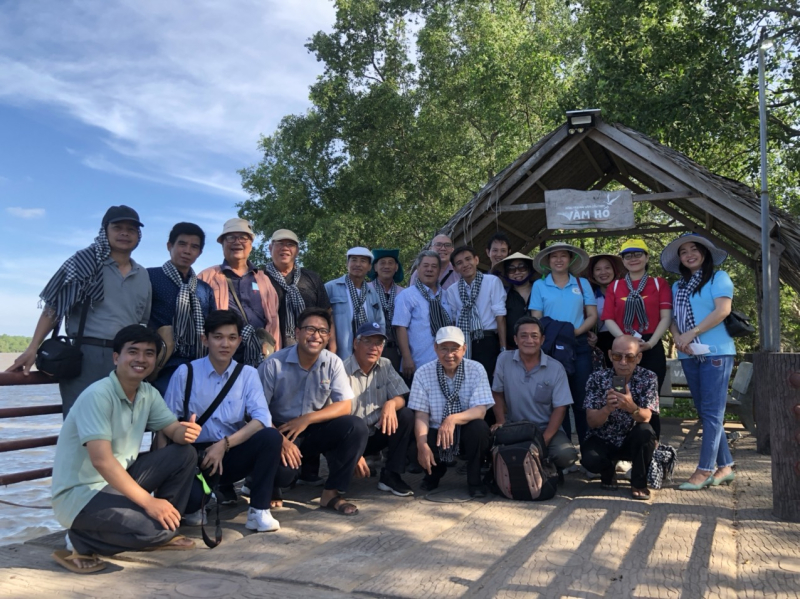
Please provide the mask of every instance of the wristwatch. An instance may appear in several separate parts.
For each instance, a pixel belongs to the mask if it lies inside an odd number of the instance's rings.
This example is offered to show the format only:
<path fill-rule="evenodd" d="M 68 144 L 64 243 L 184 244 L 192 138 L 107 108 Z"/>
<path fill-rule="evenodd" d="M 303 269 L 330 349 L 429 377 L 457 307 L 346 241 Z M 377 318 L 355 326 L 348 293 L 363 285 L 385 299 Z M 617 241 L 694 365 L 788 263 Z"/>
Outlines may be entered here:
<path fill-rule="evenodd" d="M 501 345 L 500 350 L 501 353 L 506 351 L 506 347 L 502 346 Z"/>
<path fill-rule="evenodd" d="M 637 407 L 632 413 L 631 411 L 631 416 L 634 417 L 640 412 L 641 408 L 639 407 Z"/>

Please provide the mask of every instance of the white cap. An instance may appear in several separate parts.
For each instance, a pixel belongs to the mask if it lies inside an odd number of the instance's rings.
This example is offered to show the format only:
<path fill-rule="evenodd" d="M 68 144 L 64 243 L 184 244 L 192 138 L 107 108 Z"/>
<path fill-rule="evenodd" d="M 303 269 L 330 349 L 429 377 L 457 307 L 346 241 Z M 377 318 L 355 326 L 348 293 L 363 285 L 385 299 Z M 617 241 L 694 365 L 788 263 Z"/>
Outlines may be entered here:
<path fill-rule="evenodd" d="M 435 340 L 436 344 L 441 344 L 447 342 L 454 342 L 461 346 L 465 345 L 465 338 L 461 329 L 455 326 L 448 326 L 438 329 Z"/>
<path fill-rule="evenodd" d="M 368 258 L 371 264 L 373 259 L 373 255 L 371 251 L 365 247 L 357 246 L 359 247 L 354 247 L 348 250 L 346 255 L 349 259 L 350 256 L 362 256 Z"/>

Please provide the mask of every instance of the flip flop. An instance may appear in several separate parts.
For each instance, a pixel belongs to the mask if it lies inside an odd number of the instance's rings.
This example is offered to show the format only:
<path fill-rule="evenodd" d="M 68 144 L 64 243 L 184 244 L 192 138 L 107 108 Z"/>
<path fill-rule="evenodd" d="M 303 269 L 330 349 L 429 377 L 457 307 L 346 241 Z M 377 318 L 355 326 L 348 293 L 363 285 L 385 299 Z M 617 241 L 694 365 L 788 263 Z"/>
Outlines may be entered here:
<path fill-rule="evenodd" d="M 194 549 L 196 546 L 195 542 L 192 540 L 191 544 L 184 545 L 176 544 L 176 542 L 188 538 L 182 535 L 177 535 L 167 542 L 163 544 L 146 548 L 142 551 L 185 551 Z"/>
<path fill-rule="evenodd" d="M 91 574 L 103 570 L 107 567 L 107 563 L 101 560 L 95 555 L 88 556 L 79 554 L 70 550 L 64 549 L 53 552 L 52 557 L 59 565 L 72 572 L 78 574 Z M 97 560 L 98 563 L 88 568 L 79 568 L 71 559 Z"/>
<path fill-rule="evenodd" d="M 322 507 L 336 511 L 346 516 L 353 516 L 358 514 L 358 509 L 356 505 L 347 501 L 342 495 L 336 495 L 326 504 Z M 347 512 L 347 508 L 356 508 L 351 512 Z"/>
<path fill-rule="evenodd" d="M 649 488 L 631 488 L 632 498 L 635 500 L 639 500 L 646 501 L 651 498 L 651 494 Z"/>

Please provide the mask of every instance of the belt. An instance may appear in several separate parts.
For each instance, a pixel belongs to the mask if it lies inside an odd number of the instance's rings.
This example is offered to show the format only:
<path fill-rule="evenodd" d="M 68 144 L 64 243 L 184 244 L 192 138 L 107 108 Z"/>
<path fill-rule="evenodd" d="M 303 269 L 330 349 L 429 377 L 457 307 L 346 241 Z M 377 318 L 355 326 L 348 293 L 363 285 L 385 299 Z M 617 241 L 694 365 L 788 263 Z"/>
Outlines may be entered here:
<path fill-rule="evenodd" d="M 492 337 L 492 336 L 497 337 L 498 335 L 497 331 L 495 330 L 484 330 L 483 333 L 483 338 Z M 475 338 L 471 339 L 475 342 L 479 342 L 482 340 L 480 339 L 473 339 Z"/>
<path fill-rule="evenodd" d="M 84 345 L 98 346 L 104 348 L 113 348 L 113 340 L 102 339 L 89 337 L 80 337 L 80 343 Z M 74 338 L 73 342 L 77 340 Z"/>

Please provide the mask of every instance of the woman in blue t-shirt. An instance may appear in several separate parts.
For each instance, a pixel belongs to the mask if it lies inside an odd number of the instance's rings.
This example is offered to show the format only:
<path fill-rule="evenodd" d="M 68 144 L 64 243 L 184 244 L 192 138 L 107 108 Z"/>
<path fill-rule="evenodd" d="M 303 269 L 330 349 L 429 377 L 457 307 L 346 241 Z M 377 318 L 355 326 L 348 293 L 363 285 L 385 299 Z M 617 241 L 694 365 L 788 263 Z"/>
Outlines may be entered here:
<path fill-rule="evenodd" d="M 661 254 L 661 264 L 666 271 L 680 274 L 682 278 L 673 285 L 673 321 L 670 327 L 693 400 L 702 424 L 703 432 L 699 463 L 689 480 L 678 487 L 683 490 L 698 490 L 708 486 L 728 484 L 734 480 L 733 459 L 728 446 L 724 428 L 724 417 L 729 383 L 736 348 L 722 321 L 730 314 L 734 288 L 729 275 L 723 271 L 714 271 L 727 257 L 727 252 L 718 248 L 705 238 L 690 233 L 682 236 L 670 243 Z"/>
<path fill-rule="evenodd" d="M 549 317 L 556 321 L 571 323 L 574 328 L 575 340 L 575 371 L 567 377 L 573 400 L 573 410 L 579 442 L 583 443 L 588 427 L 583 406 L 587 382 L 592 369 L 591 349 L 588 343 L 588 335 L 597 321 L 597 302 L 589 280 L 578 276 L 589 264 L 589 256 L 584 250 L 565 243 L 555 243 L 540 251 L 533 259 L 533 268 L 543 276 L 534 283 L 530 296 L 529 307 L 534 318 Z M 567 433 L 571 433 L 569 419 L 565 417 L 564 428 Z"/>

